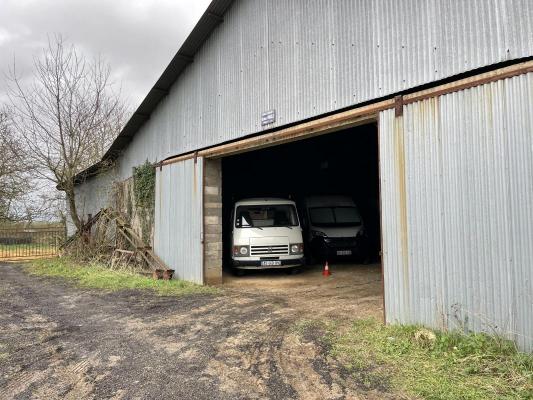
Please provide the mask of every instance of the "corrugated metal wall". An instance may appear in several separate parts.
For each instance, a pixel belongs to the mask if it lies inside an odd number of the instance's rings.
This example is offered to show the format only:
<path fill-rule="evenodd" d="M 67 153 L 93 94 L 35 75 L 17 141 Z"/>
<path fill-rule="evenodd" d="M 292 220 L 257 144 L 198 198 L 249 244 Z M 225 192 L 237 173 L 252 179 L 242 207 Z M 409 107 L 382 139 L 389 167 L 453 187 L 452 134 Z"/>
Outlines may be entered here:
<path fill-rule="evenodd" d="M 208 40 L 159 106 L 134 138 L 121 157 L 119 174 L 122 179 L 131 176 L 131 169 L 148 159 L 153 161 L 238 138 L 261 131 L 261 113 L 270 109 L 277 110 L 277 121 L 271 128 L 305 119 L 495 63 L 533 55 L 533 2 L 526 0 L 402 0 L 370 0 L 364 1 L 342 0 L 237 0 L 224 17 L 224 21 Z"/>
<path fill-rule="evenodd" d="M 533 74 L 528 74 L 405 106 L 403 117 L 395 118 L 394 110 L 381 112 L 379 128 L 386 317 L 388 322 L 419 323 L 439 327 L 446 326 L 503 333 L 516 340 L 524 350 L 533 350 L 533 224 Z"/>
<path fill-rule="evenodd" d="M 171 268 L 175 270 L 175 277 L 189 281 L 203 284 L 203 247 L 202 243 L 203 215 L 203 160 L 199 157 L 196 162 L 192 159 L 164 166 L 156 171 L 156 192 L 154 246 L 155 253 Z"/>
<path fill-rule="evenodd" d="M 81 218 L 87 220 L 87 215 L 90 214 L 95 215 L 103 208 L 110 206 L 112 201 L 113 189 L 113 184 L 116 180 L 116 170 L 113 168 L 101 172 L 100 175 L 88 178 L 84 183 L 75 187 L 75 195 L 78 214 Z M 67 225 L 68 234 L 70 235 L 76 232 L 75 227 L 69 218 Z"/>

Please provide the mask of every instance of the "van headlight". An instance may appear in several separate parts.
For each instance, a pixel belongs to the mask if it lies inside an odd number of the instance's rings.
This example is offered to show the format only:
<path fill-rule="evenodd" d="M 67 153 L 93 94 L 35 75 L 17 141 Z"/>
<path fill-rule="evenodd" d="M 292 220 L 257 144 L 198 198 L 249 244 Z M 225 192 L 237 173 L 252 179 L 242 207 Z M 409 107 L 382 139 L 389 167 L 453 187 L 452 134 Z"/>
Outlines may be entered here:
<path fill-rule="evenodd" d="M 236 257 L 244 257 L 248 256 L 249 252 L 249 247 L 247 246 L 233 246 L 233 256 Z"/>
<path fill-rule="evenodd" d="M 293 254 L 303 254 L 304 250 L 303 249 L 303 243 L 297 243 L 295 244 L 291 244 L 290 249 L 290 253 Z"/>

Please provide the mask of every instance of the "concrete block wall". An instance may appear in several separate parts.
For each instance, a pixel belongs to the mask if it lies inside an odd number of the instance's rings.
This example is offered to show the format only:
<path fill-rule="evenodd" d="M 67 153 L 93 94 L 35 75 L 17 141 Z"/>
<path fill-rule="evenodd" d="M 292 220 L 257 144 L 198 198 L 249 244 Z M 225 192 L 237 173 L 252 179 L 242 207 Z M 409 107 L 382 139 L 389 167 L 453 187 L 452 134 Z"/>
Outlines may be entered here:
<path fill-rule="evenodd" d="M 204 162 L 204 283 L 212 285 L 222 283 L 222 253 L 223 249 L 222 234 L 222 166 L 220 159 L 205 159 Z"/>

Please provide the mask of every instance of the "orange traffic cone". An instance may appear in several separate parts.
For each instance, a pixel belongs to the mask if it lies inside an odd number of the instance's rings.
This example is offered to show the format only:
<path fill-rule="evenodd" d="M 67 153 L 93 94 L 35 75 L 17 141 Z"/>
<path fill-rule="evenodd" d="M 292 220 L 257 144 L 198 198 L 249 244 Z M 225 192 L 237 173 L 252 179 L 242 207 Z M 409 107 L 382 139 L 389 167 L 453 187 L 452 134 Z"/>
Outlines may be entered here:
<path fill-rule="evenodd" d="M 322 275 L 326 277 L 331 275 L 330 271 L 329 270 L 329 265 L 327 260 L 325 263 L 324 269 L 322 273 Z"/>

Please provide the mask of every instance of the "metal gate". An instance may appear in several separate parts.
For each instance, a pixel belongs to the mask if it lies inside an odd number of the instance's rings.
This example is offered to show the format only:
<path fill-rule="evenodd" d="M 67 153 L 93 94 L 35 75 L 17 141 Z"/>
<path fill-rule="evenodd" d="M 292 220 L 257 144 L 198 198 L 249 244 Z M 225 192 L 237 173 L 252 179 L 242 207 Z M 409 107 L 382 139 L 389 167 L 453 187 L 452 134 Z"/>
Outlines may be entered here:
<path fill-rule="evenodd" d="M 65 231 L 63 227 L 27 228 L 11 227 L 9 228 L 0 228 L 0 260 L 28 258 L 33 258 L 56 255 L 63 240 L 65 235 Z"/>

